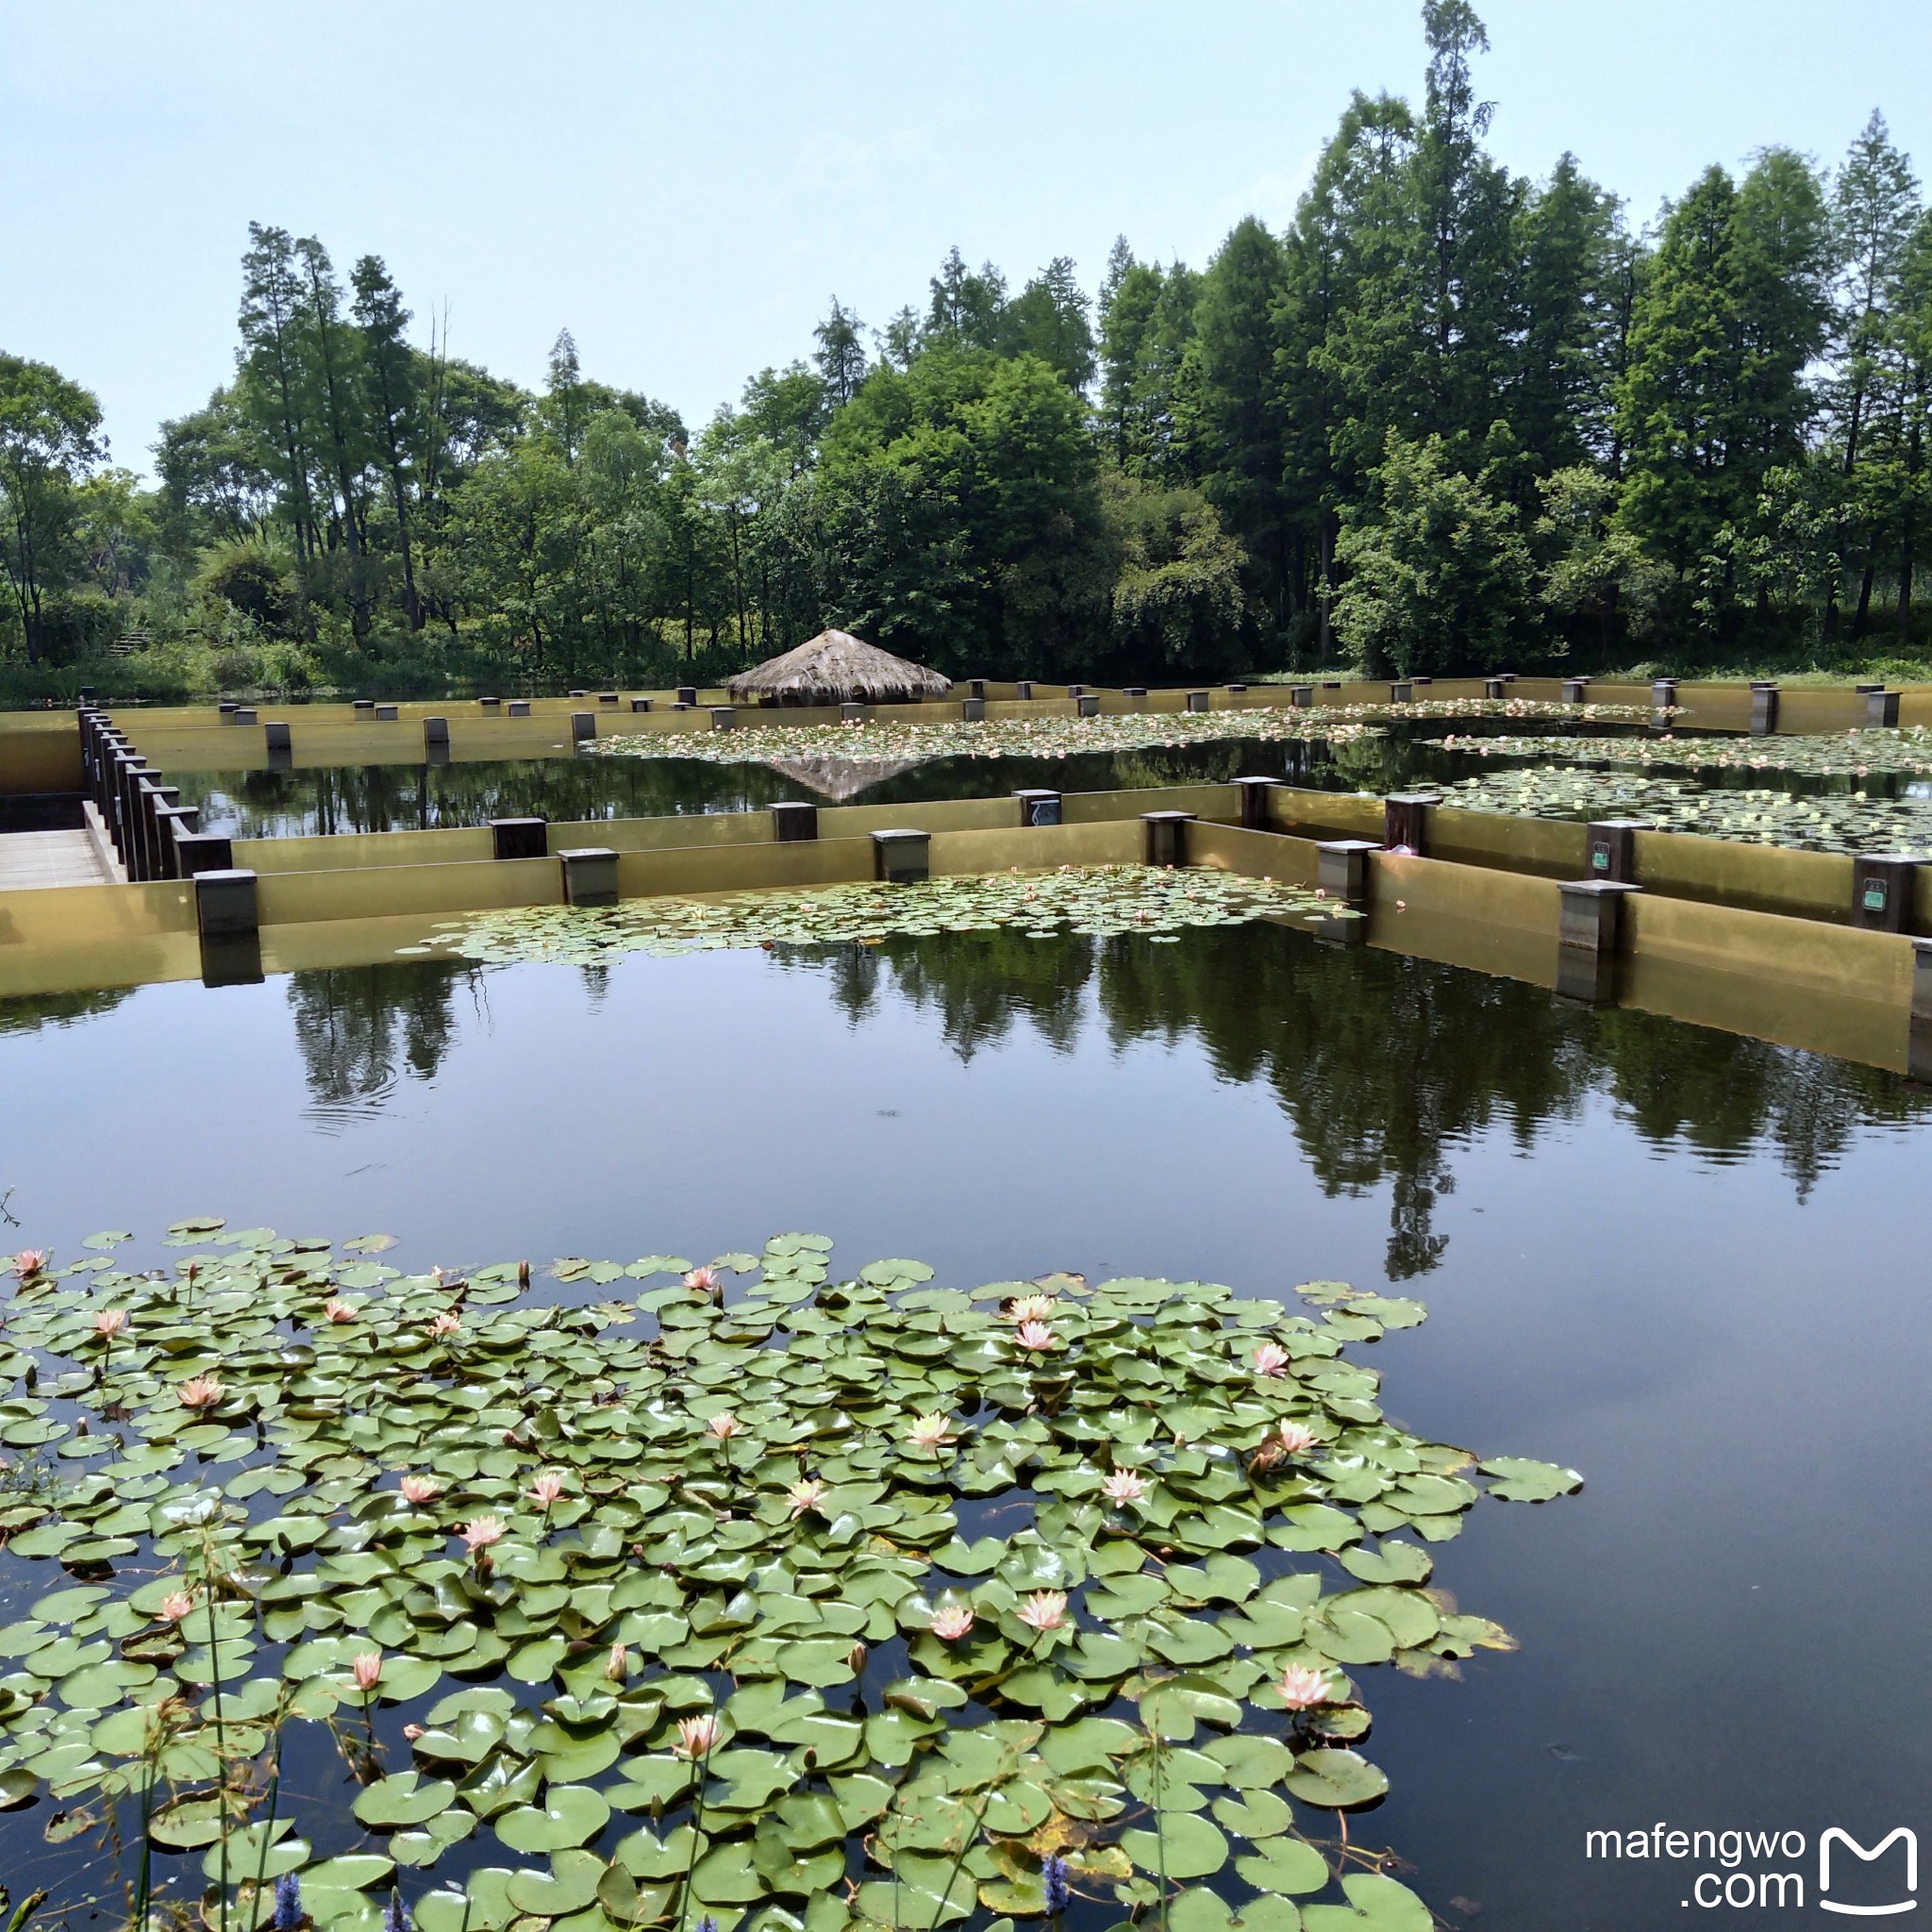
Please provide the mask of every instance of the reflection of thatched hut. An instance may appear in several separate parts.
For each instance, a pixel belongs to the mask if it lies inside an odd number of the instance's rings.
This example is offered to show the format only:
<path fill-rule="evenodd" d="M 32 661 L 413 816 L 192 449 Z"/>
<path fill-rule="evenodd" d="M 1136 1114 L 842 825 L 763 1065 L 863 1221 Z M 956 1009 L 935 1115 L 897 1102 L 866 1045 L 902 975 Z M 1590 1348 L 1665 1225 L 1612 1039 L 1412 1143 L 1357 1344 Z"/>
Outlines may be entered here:
<path fill-rule="evenodd" d="M 822 706 L 843 702 L 903 703 L 944 694 L 952 688 L 948 679 L 923 666 L 908 662 L 842 631 L 828 629 L 791 651 L 772 658 L 728 680 L 733 700 L 767 699 L 789 705 Z"/>
<path fill-rule="evenodd" d="M 835 804 L 846 804 L 872 788 L 929 761 L 923 758 L 846 759 L 814 756 L 764 760 L 770 769 L 791 778 Z"/>

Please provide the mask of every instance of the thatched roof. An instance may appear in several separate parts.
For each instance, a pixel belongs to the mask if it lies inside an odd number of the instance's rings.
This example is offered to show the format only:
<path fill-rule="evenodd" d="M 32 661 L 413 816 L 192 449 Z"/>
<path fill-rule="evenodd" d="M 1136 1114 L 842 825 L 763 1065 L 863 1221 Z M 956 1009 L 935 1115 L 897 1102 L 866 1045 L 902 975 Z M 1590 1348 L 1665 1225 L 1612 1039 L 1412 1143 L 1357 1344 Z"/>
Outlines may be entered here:
<path fill-rule="evenodd" d="M 728 680 L 732 698 L 774 697 L 784 704 L 824 705 L 848 701 L 892 703 L 942 695 L 951 689 L 950 681 L 925 667 L 904 660 L 842 631 L 828 629 L 791 651 L 772 658 Z"/>

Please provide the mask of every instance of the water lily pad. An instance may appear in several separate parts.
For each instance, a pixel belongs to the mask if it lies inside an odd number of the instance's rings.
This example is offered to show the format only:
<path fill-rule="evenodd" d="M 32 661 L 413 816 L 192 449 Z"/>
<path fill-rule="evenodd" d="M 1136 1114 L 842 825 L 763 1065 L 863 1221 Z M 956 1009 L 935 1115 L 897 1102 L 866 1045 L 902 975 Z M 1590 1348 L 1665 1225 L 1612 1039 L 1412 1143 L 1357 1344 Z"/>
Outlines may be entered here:
<path fill-rule="evenodd" d="M 1306 1932 L 1430 1932 L 1435 1921 L 1420 1899 L 1397 1881 L 1379 1874 L 1352 1873 L 1341 1879 L 1341 1887 L 1349 1902 L 1348 1906 L 1306 1906 L 1301 1910 Z"/>
<path fill-rule="evenodd" d="M 1228 1830 L 1256 1842 L 1288 1832 L 1294 1819 L 1291 1807 L 1272 1791 L 1246 1789 L 1237 1795 L 1215 1798 L 1210 1808 L 1212 1816 Z"/>
<path fill-rule="evenodd" d="M 1243 1791 L 1267 1790 L 1282 1783 L 1292 1766 L 1292 1755 L 1278 1739 L 1245 1732 L 1214 1740 L 1204 1747 L 1207 1755 L 1225 1766 L 1229 1784 Z"/>
<path fill-rule="evenodd" d="M 422 1824 L 446 1809 L 456 1797 L 456 1786 L 445 1779 L 423 1780 L 411 1770 L 387 1776 L 358 1793 L 353 1808 L 358 1821 L 374 1829 L 387 1830 Z"/>
<path fill-rule="evenodd" d="M 1553 1464 L 1520 1457 L 1505 1457 L 1487 1459 L 1478 1465 L 1484 1473 L 1493 1478 L 1489 1485 L 1489 1494 L 1507 1500 L 1541 1503 L 1581 1490 L 1583 1479 L 1577 1472 Z"/>
<path fill-rule="evenodd" d="M 549 1680 L 567 1651 L 567 1641 L 561 1637 L 554 1636 L 531 1640 L 513 1650 L 505 1667 L 508 1674 L 525 1684 L 539 1684 Z"/>
<path fill-rule="evenodd" d="M 1241 1877 L 1258 1890 L 1292 1895 L 1317 1892 L 1325 1887 L 1331 1876 L 1326 1859 L 1311 1845 L 1298 1839 L 1278 1836 L 1269 1838 L 1257 1854 L 1237 1858 L 1236 1869 Z"/>
<path fill-rule="evenodd" d="M 548 1871 L 516 1870 L 506 1882 L 505 1894 L 509 1904 L 519 1911 L 554 1920 L 591 1905 L 606 1865 L 595 1854 L 581 1849 L 564 1849 L 552 1854 Z"/>
<path fill-rule="evenodd" d="M 445 1886 L 423 1894 L 415 1903 L 412 1915 L 420 1932 L 504 1932 L 520 1912 L 509 1901 L 507 1888 L 512 1872 L 502 1868 L 485 1868 L 470 1873 L 461 1890 Z"/>
<path fill-rule="evenodd" d="M 587 1843 L 600 1833 L 610 1815 L 610 1806 L 604 1796 L 591 1787 L 553 1785 L 544 1795 L 541 1807 L 521 1807 L 501 1813 L 492 1824 L 497 1836 L 513 1850 L 526 1854 L 548 1853 Z"/>
<path fill-rule="evenodd" d="M 157 1808 L 149 1824 L 149 1836 L 158 1843 L 172 1849 L 192 1849 L 213 1843 L 222 1834 L 223 1808 L 218 1799 L 203 1797 L 179 1797 L 169 1801 Z"/>
<path fill-rule="evenodd" d="M 1207 1876 L 1222 1869 L 1228 1857 L 1228 1842 L 1220 1829 L 1206 1817 L 1178 1813 L 1166 1816 L 1162 1830 L 1131 1829 L 1121 1834 L 1120 1845 L 1141 1869 L 1152 1873 L 1163 1872 L 1170 1881 Z"/>
<path fill-rule="evenodd" d="M 1424 1583 L 1429 1578 L 1433 1565 L 1426 1553 L 1410 1544 L 1386 1541 L 1375 1553 L 1354 1549 L 1342 1551 L 1338 1560 L 1352 1574 L 1368 1583 Z"/>
<path fill-rule="evenodd" d="M 895 1921 L 931 1925 L 953 1923 L 969 1916 L 976 1900 L 979 1878 L 992 1875 L 973 1871 L 973 1860 L 939 1854 L 900 1853 L 894 1859 L 895 1883 L 874 1881 L 860 1885 L 857 1902 L 860 1915 L 877 1924 L 891 1925 Z"/>
<path fill-rule="evenodd" d="M 354 1891 L 365 1890 L 391 1877 L 394 1870 L 393 1861 L 383 1854 L 353 1853 L 336 1856 L 306 1868 L 303 1874 L 305 1894 L 311 1890 Z"/>
<path fill-rule="evenodd" d="M 1291 1795 L 1312 1806 L 1341 1809 L 1372 1802 L 1388 1792 L 1388 1779 L 1382 1772 L 1350 1750 L 1322 1750 L 1303 1754 L 1284 1784 Z"/>
<path fill-rule="evenodd" d="M 292 1820 L 279 1819 L 272 1829 L 259 1821 L 230 1832 L 225 1851 L 216 1843 L 204 1856 L 202 1867 L 205 1877 L 218 1882 L 225 1872 L 232 1877 L 236 1873 L 270 1880 L 307 1866 L 312 1853 L 308 1843 L 294 1836 Z"/>
<path fill-rule="evenodd" d="M 425 1824 L 394 1832 L 388 1840 L 389 1852 L 399 1867 L 426 1868 L 433 1866 L 450 1847 L 472 1835 L 478 1822 L 474 1814 L 460 1807 L 452 1807 Z"/>

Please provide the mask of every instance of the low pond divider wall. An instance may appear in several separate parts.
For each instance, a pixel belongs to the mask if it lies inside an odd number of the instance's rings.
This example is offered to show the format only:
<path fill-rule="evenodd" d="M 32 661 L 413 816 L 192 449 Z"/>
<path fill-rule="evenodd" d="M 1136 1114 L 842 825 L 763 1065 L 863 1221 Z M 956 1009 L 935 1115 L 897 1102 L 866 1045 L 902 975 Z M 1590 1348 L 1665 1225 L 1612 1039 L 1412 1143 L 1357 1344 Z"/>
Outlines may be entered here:
<path fill-rule="evenodd" d="M 122 708 L 119 714 L 154 767 L 202 772 L 537 758 L 573 754 L 581 742 L 622 734 L 673 734 L 760 724 L 829 725 L 858 720 L 895 724 L 1304 708 L 1332 708 L 1491 699 L 1634 708 L 1674 728 L 1789 735 L 1831 732 L 1882 724 L 1932 725 L 1932 685 L 1901 688 L 1751 685 L 1721 681 L 1518 677 L 1506 674 L 1482 677 L 1322 680 L 1194 688 L 1109 690 L 983 679 L 961 680 L 948 696 L 902 705 L 746 706 L 718 689 L 591 693 L 557 698 Z M 77 791 L 82 750 L 72 714 L 25 712 L 0 715 L 0 795 Z M 109 716 L 87 704 L 80 715 Z"/>
<path fill-rule="evenodd" d="M 904 818 L 931 832 L 1053 827 L 1165 810 L 1239 822 L 1246 827 L 1333 839 L 1366 839 L 1400 854 L 1415 853 L 1471 866 L 1641 887 L 1654 893 L 1896 932 L 1932 931 L 1932 869 L 1908 857 L 1822 854 L 1655 829 L 1633 820 L 1586 824 L 1445 807 L 1434 793 L 1404 793 L 1384 799 L 1295 788 L 1269 777 L 1125 791 L 1061 794 L 1036 788 L 1009 797 L 884 807 L 781 807 L 776 812 L 683 814 L 653 819 L 585 821 L 574 830 L 522 819 L 486 827 L 239 841 L 199 830 L 195 812 L 102 713 L 82 712 L 79 732 L 91 824 L 105 828 L 131 884 L 181 879 L 214 871 L 345 875 L 435 865 L 501 862 L 504 853 L 598 849 L 621 853 L 778 843 L 805 845 L 868 835 Z"/>
<path fill-rule="evenodd" d="M 1343 916 L 1323 920 L 1316 935 L 1341 944 L 1369 943 L 1536 981 L 1579 1002 L 1690 1005 L 1710 1023 L 1932 1075 L 1932 939 L 1852 924 L 1846 909 L 1872 862 L 1610 826 L 1620 879 L 1589 874 L 1599 828 L 1447 809 L 1418 794 L 1389 801 L 1248 782 L 816 810 L 812 837 L 784 836 L 770 811 L 561 824 L 515 820 L 525 850 L 534 824 L 547 850 L 499 858 L 491 828 L 234 842 L 234 863 L 168 879 L 0 893 L 0 995 L 200 976 L 213 985 L 260 979 L 267 971 L 380 960 L 439 919 L 526 907 L 818 887 L 874 879 L 1147 862 L 1221 868 L 1324 891 Z M 1926 925 L 1927 868 L 1911 867 L 1901 923 Z M 131 795 L 128 759 L 99 755 L 97 778 L 111 800 Z M 1753 990 L 1732 1006 L 1710 988 L 1734 982 Z"/>
<path fill-rule="evenodd" d="M 1222 824 L 1197 823 L 1187 829 L 1187 862 L 1309 885 L 1350 879 L 1336 894 L 1364 916 L 1321 935 L 1336 943 L 1365 943 L 1542 985 L 1579 1004 L 1632 1006 L 1726 1030 L 1857 1059 L 1932 1082 L 1932 941 L 1576 880 L 1563 880 L 1372 848 L 1357 841 L 1308 841 Z M 1614 916 L 1597 911 L 1607 892 L 1616 892 Z"/>

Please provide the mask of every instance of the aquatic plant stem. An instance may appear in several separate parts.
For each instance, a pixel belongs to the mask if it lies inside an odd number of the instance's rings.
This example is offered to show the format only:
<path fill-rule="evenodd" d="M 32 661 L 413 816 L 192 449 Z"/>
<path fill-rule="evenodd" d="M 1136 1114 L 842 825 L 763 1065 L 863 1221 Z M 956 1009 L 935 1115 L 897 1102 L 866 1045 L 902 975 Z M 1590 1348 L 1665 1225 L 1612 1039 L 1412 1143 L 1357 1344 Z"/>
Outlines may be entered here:
<path fill-rule="evenodd" d="M 935 1914 L 927 1932 L 937 1932 L 944 1917 L 952 1886 L 958 1874 L 968 1852 L 977 1838 L 991 1793 L 990 1789 L 982 1797 L 969 1831 L 962 1835 L 960 1846 L 940 1893 Z"/>
<path fill-rule="evenodd" d="M 1160 1921 L 1162 1932 L 1168 1932 L 1169 1915 L 1169 1887 L 1165 1854 L 1164 1807 L 1162 1787 L 1162 1741 L 1150 1727 L 1150 1739 L 1153 1745 L 1156 1812 L 1156 1828 L 1160 1894 Z"/>
<path fill-rule="evenodd" d="M 272 1742 L 272 1769 L 268 1793 L 268 1814 L 263 1825 L 263 1833 L 257 1872 L 251 1895 L 251 1907 L 258 1906 L 266 1877 L 266 1866 L 273 1840 L 278 1804 L 281 1740 L 280 1717 L 278 1713 Z"/>
<path fill-rule="evenodd" d="M 680 1932 L 689 1925 L 694 1871 L 702 1832 L 703 1803 L 709 1756 L 715 1745 L 715 1733 L 711 1742 L 708 1743 L 702 1757 L 693 1761 L 695 1779 L 692 1806 L 692 1840 L 680 1904 Z"/>
<path fill-rule="evenodd" d="M 220 1932 L 227 1932 L 229 1872 L 226 1740 L 223 1708 L 218 1634 L 216 1623 L 211 1543 L 204 1539 L 203 1584 L 208 1593 L 208 1614 L 211 1681 L 217 1740 L 219 1827 Z"/>
<path fill-rule="evenodd" d="M 153 1813 L 153 1795 L 156 1762 L 152 1757 L 145 1762 L 142 1796 L 142 1837 L 137 1868 L 134 1907 L 131 1916 L 136 1932 L 146 1932 L 151 1881 L 152 1847 L 149 1833 Z"/>

